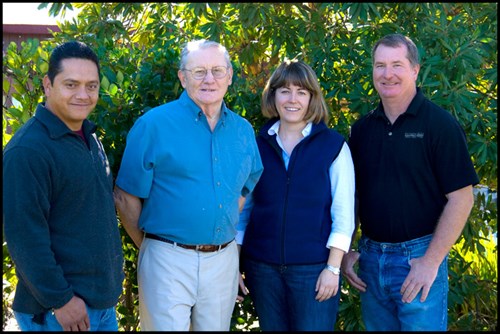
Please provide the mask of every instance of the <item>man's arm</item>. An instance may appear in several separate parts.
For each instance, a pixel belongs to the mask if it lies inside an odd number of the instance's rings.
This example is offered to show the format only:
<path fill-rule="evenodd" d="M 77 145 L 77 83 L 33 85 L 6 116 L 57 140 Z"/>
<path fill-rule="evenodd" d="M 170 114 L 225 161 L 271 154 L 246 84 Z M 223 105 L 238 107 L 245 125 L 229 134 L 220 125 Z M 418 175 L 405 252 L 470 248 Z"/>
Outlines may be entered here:
<path fill-rule="evenodd" d="M 422 289 L 421 302 L 424 302 L 437 275 L 438 268 L 459 237 L 466 223 L 474 203 L 474 198 L 472 186 L 470 185 L 452 192 L 446 195 L 448 201 L 444 208 L 436 228 L 429 246 L 423 257 L 417 258 L 411 260 L 411 269 L 401 288 L 402 302 L 411 302 Z"/>
<path fill-rule="evenodd" d="M 130 194 L 126 192 L 117 186 L 115 186 L 114 193 L 114 199 L 115 203 L 121 222 L 129 236 L 130 236 L 137 247 L 140 248 L 143 238 L 144 234 L 139 228 L 138 223 L 139 219 L 142 209 L 142 203 L 140 198 Z"/>
<path fill-rule="evenodd" d="M 48 159 L 38 150 L 21 147 L 15 147 L 4 152 L 3 161 L 3 223 L 4 235 L 11 258 L 16 268 L 16 272 L 37 302 L 47 309 L 63 306 L 70 301 L 74 295 L 72 287 L 66 279 L 64 270 L 55 255 L 52 244 L 51 223 L 49 219 L 51 215 L 53 187 L 52 171 L 57 168 L 55 163 Z"/>

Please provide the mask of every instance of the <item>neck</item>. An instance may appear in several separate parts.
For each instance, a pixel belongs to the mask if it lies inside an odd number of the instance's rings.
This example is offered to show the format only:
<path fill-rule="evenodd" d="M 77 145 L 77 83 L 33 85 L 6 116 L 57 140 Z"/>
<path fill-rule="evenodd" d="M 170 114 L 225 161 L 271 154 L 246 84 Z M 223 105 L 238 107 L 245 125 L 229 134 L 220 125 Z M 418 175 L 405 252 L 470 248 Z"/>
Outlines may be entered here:
<path fill-rule="evenodd" d="M 220 113 L 222 109 L 222 100 L 221 102 L 213 103 L 200 103 L 198 100 L 197 103 L 196 103 L 203 113 L 209 118 L 213 117 L 213 118 L 217 117 Z"/>
<path fill-rule="evenodd" d="M 206 113 L 204 113 L 207 118 L 211 120 L 214 120 L 218 118 L 219 114 L 216 114 L 212 115 L 212 116 Z"/>
<path fill-rule="evenodd" d="M 413 94 L 414 95 L 403 97 L 400 99 L 388 99 L 382 100 L 382 104 L 384 108 L 384 112 L 388 119 L 393 123 L 401 114 L 405 113 L 417 93 Z"/>
<path fill-rule="evenodd" d="M 289 123 L 281 121 L 278 133 L 279 132 L 281 138 L 302 138 L 303 136 L 302 132 L 307 125 L 308 124 L 304 122 L 296 123 Z"/>
<path fill-rule="evenodd" d="M 218 119 L 221 112 L 221 107 L 220 105 L 217 107 L 209 107 L 205 106 L 201 107 L 201 110 L 208 120 L 216 120 Z"/>
<path fill-rule="evenodd" d="M 286 123 L 285 124 L 281 123 L 279 129 L 278 134 L 282 142 L 283 148 L 290 156 L 296 145 L 302 140 L 304 136 L 303 137 L 302 131 L 306 125 L 306 124 L 302 122 L 300 123 L 296 123 L 292 124 Z"/>

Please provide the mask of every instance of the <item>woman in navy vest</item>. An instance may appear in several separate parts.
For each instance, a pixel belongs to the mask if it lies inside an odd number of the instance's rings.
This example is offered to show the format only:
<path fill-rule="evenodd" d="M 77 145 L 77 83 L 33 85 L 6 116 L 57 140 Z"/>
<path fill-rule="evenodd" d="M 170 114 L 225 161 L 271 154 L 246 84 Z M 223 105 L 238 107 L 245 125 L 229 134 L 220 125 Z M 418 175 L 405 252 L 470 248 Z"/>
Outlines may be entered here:
<path fill-rule="evenodd" d="M 340 296 L 340 267 L 343 255 L 348 251 L 354 227 L 354 169 L 350 151 L 343 137 L 333 129 L 327 128 L 329 113 L 315 72 L 305 62 L 286 60 L 278 67 L 265 86 L 262 97 L 262 115 L 270 120 L 260 130 L 257 141 L 264 167 L 264 171 L 254 190 L 247 198 L 240 217 L 237 240 L 241 245 L 242 274 L 245 280 L 239 281 L 244 295 L 248 292 L 254 304 L 258 316 L 260 329 L 264 331 L 334 331 Z"/>

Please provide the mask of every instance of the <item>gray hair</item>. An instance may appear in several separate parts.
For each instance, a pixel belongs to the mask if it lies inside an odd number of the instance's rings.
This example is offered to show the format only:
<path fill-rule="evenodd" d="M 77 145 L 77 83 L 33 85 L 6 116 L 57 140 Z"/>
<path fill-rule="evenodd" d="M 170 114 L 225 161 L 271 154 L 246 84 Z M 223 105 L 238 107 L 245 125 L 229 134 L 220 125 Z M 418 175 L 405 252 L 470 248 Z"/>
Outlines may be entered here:
<path fill-rule="evenodd" d="M 372 50 L 372 63 L 373 65 L 375 52 L 379 45 L 383 45 L 394 48 L 402 45 L 406 46 L 407 50 L 407 58 L 412 66 L 420 65 L 419 59 L 419 55 L 418 50 L 414 42 L 410 38 L 400 34 L 390 34 L 383 37 L 377 41 Z"/>
<path fill-rule="evenodd" d="M 206 49 L 214 47 L 219 49 L 219 50 L 223 51 L 226 62 L 228 67 L 233 68 L 231 63 L 229 54 L 227 50 L 224 46 L 217 42 L 203 39 L 200 40 L 196 40 L 192 41 L 186 43 L 181 52 L 179 67 L 181 70 L 185 68 L 187 61 L 188 54 L 192 51 L 200 49 Z"/>

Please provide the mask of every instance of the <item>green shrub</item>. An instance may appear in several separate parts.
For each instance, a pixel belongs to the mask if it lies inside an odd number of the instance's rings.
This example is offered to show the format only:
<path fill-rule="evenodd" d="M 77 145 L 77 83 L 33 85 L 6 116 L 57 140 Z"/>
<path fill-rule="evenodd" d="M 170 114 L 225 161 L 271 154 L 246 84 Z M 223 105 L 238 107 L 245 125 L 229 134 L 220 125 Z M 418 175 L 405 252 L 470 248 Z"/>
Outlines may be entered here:
<path fill-rule="evenodd" d="M 260 114 L 260 98 L 265 82 L 279 62 L 285 58 L 300 58 L 312 65 L 316 71 L 331 111 L 331 126 L 347 137 L 351 123 L 372 109 L 378 97 L 372 86 L 370 52 L 374 42 L 387 33 L 400 32 L 411 37 L 420 49 L 422 68 L 418 82 L 426 95 L 455 115 L 467 133 L 469 149 L 481 184 L 496 192 L 497 184 L 497 3 L 121 3 L 52 3 L 49 10 L 54 16 L 73 5 L 82 9 L 76 20 L 60 24 L 61 31 L 46 41 L 28 40 L 18 49 L 15 44 L 9 45 L 3 59 L 3 146 L 9 138 L 33 114 L 36 104 L 43 99 L 41 80 L 47 69 L 48 55 L 57 43 L 77 38 L 95 48 L 101 61 L 102 71 L 100 101 L 90 119 L 96 122 L 113 171 L 116 176 L 124 148 L 126 135 L 136 119 L 151 108 L 178 97 L 182 91 L 177 76 L 177 64 L 182 43 L 194 38 L 214 39 L 227 46 L 232 56 L 235 76 L 226 98 L 229 107 L 249 120 L 257 130 L 264 120 Z M 450 253 L 450 271 L 449 330 L 495 330 L 497 321 L 497 243 L 491 237 L 497 233 L 497 202 L 479 194 L 468 223 L 459 241 Z M 139 330 L 136 266 L 137 250 L 122 228 L 126 278 L 118 309 L 120 330 Z M 352 331 L 364 330 L 360 315 L 359 293 L 343 282 L 341 302 L 336 329 Z M 247 298 L 235 307 L 232 330 L 259 330 L 251 300 Z M 13 267 L 4 242 L 3 253 L 3 320 L 10 315 L 9 307 L 15 278 Z M 13 97 L 14 105 L 8 104 Z"/>

